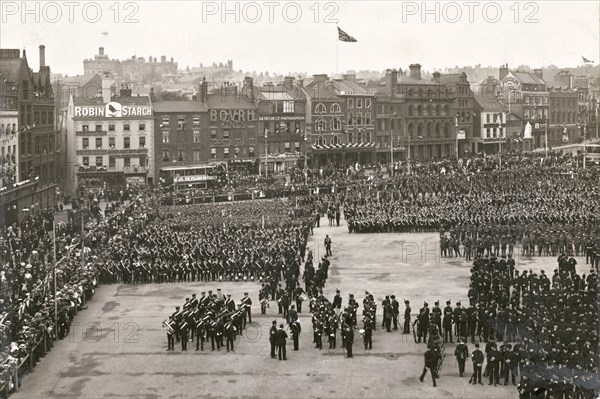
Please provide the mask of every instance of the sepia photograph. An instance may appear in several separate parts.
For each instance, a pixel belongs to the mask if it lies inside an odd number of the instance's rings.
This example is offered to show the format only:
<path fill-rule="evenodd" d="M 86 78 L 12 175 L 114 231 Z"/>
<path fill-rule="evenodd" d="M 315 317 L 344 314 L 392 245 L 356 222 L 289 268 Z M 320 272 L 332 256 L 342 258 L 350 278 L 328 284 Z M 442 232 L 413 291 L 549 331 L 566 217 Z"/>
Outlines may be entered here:
<path fill-rule="evenodd" d="M 370 1 L 0 0 L 0 399 L 199 398 L 266 399 L 600 399 L 600 64 L 600 0 L 376 0 Z"/>

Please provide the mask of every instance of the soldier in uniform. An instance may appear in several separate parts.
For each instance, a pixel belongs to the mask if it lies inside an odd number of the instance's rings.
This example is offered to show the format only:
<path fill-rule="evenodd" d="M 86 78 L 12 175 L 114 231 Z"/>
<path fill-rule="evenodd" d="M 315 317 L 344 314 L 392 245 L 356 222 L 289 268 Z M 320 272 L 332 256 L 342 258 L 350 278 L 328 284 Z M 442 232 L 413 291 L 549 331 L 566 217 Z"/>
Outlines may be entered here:
<path fill-rule="evenodd" d="M 280 324 L 279 328 L 280 329 L 276 331 L 276 340 L 278 356 L 279 360 L 287 360 L 286 353 L 286 339 L 289 337 L 284 329 L 284 325 Z"/>
<path fill-rule="evenodd" d="M 446 301 L 446 306 L 443 312 L 444 313 L 443 320 L 444 342 L 446 343 L 448 342 L 453 343 L 452 331 L 453 311 L 451 307 L 451 301 Z"/>
<path fill-rule="evenodd" d="M 182 351 L 187 351 L 187 347 L 188 337 L 189 326 L 187 322 L 183 321 L 180 326 L 179 329 L 181 341 Z"/>
<path fill-rule="evenodd" d="M 483 352 L 479 348 L 479 343 L 475 343 L 475 349 L 472 354 L 473 370 L 473 374 L 471 378 L 470 383 L 475 384 L 479 383 L 479 384 L 483 385 L 482 380 L 482 369 L 484 358 Z"/>
<path fill-rule="evenodd" d="M 364 346 L 365 350 L 371 350 L 372 348 L 372 335 L 374 322 L 373 321 L 369 314 L 367 314 L 364 319 Z"/>
<path fill-rule="evenodd" d="M 398 330 L 398 325 L 399 307 L 399 303 L 396 299 L 395 295 L 391 295 L 392 314 L 393 330 L 396 331 Z"/>
<path fill-rule="evenodd" d="M 270 337 L 269 337 L 271 348 L 271 358 L 276 358 L 275 350 L 277 341 L 276 339 L 277 337 L 277 322 L 274 320 L 270 329 Z"/>
<path fill-rule="evenodd" d="M 298 351 L 299 349 L 299 336 L 301 332 L 301 327 L 300 322 L 297 320 L 290 324 L 290 328 L 292 336 L 293 342 L 294 351 Z"/>
<path fill-rule="evenodd" d="M 411 317 L 411 313 L 410 302 L 407 300 L 405 300 L 404 323 L 403 335 L 404 334 L 408 334 L 410 333 Z"/>
<path fill-rule="evenodd" d="M 224 331 L 226 338 L 226 347 L 228 353 L 230 350 L 234 352 L 234 343 L 236 335 L 236 328 L 234 324 L 233 320 L 228 321 L 224 326 Z"/>
<path fill-rule="evenodd" d="M 462 377 L 465 370 L 465 365 L 466 361 L 469 357 L 469 354 L 467 345 L 459 338 L 458 341 L 457 345 L 455 349 L 455 354 L 458 364 L 460 377 Z"/>
<path fill-rule="evenodd" d="M 243 312 L 244 322 L 244 326 L 246 323 L 246 317 L 248 323 L 252 323 L 251 314 L 251 309 L 252 301 L 247 292 L 245 292 L 243 297 L 241 301 L 244 308 L 244 314 Z"/>
<path fill-rule="evenodd" d="M 434 302 L 434 308 L 432 309 L 433 321 L 436 326 L 439 333 L 440 335 L 442 332 L 442 311 L 439 306 L 439 301 Z"/>
<path fill-rule="evenodd" d="M 167 351 L 174 351 L 174 347 L 175 323 L 173 320 L 172 316 L 169 316 L 169 319 L 165 324 L 167 331 L 168 347 Z"/>
<path fill-rule="evenodd" d="M 354 321 L 352 320 L 347 320 L 351 318 L 346 319 L 345 339 L 344 337 L 347 355 L 347 358 L 353 358 L 352 347 L 352 346 L 354 342 Z"/>
<path fill-rule="evenodd" d="M 424 355 L 424 366 L 423 371 L 419 379 L 422 383 L 423 381 L 428 369 L 429 369 L 432 377 L 433 385 L 435 388 L 436 384 L 437 371 L 438 361 L 437 363 L 438 357 L 433 349 L 428 349 Z"/>

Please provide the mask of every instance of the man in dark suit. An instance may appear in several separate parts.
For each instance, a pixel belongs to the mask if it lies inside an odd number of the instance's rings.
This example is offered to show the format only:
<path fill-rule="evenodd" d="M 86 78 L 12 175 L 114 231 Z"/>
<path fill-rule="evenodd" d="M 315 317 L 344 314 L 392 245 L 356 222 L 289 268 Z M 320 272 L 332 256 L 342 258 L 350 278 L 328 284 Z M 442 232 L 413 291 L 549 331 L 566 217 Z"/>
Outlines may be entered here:
<path fill-rule="evenodd" d="M 341 308 L 342 304 L 342 298 L 340 294 L 340 290 L 338 289 L 337 288 L 333 301 L 332 306 L 335 310 L 336 307 L 337 309 Z"/>
<path fill-rule="evenodd" d="M 352 347 L 354 340 L 354 325 L 352 319 L 349 317 L 346 322 L 347 328 L 346 326 L 345 333 L 345 343 L 347 355 L 347 358 L 353 358 Z"/>
<path fill-rule="evenodd" d="M 271 358 L 276 358 L 275 352 L 276 344 L 277 332 L 277 328 L 276 321 L 273 321 L 270 330 L 270 334 L 269 338 L 271 347 Z"/>
<path fill-rule="evenodd" d="M 286 355 L 286 340 L 288 336 L 284 328 L 283 324 L 280 324 L 279 329 L 276 333 L 276 340 L 278 355 L 279 360 L 287 360 Z"/>
<path fill-rule="evenodd" d="M 436 384 L 437 360 L 437 357 L 433 349 L 429 349 L 424 353 L 424 358 L 425 362 L 422 374 L 419 378 L 420 381 L 423 382 L 428 369 L 429 369 L 432 377 L 433 385 L 435 388 Z"/>

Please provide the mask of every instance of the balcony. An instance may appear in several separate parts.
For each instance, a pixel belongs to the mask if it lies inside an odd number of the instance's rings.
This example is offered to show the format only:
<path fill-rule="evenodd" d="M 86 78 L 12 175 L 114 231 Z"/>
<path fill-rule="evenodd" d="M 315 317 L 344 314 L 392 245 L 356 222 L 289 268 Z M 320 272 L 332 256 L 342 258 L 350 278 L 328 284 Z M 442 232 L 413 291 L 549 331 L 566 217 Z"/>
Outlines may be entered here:
<path fill-rule="evenodd" d="M 85 131 L 76 131 L 76 136 L 105 136 L 109 133 L 108 132 L 104 130 L 99 131 L 95 131 L 87 130 Z"/>

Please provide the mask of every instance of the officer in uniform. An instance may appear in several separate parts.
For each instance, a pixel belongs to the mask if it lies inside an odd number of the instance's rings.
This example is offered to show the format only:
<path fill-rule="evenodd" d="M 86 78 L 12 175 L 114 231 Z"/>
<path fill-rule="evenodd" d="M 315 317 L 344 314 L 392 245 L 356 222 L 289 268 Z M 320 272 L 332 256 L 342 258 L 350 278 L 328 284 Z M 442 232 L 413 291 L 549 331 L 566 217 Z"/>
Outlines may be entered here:
<path fill-rule="evenodd" d="M 187 321 L 183 321 L 180 326 L 179 329 L 181 341 L 182 351 L 187 351 L 188 334 L 189 328 Z"/>
<path fill-rule="evenodd" d="M 405 300 L 404 323 L 403 335 L 404 334 L 408 334 L 410 333 L 411 317 L 411 313 L 410 302 L 407 300 Z"/>
<path fill-rule="evenodd" d="M 424 360 L 425 362 L 422 374 L 419 379 L 422 383 L 429 368 L 431 374 L 434 388 L 436 386 L 437 360 L 437 355 L 433 349 L 428 349 L 424 355 Z"/>
<path fill-rule="evenodd" d="M 479 343 L 475 343 L 475 349 L 472 354 L 473 370 L 473 374 L 471 378 L 470 383 L 475 384 L 479 383 L 479 384 L 483 385 L 481 378 L 482 378 L 482 369 L 484 358 L 483 352 L 479 348 Z"/>
<path fill-rule="evenodd" d="M 364 319 L 364 346 L 365 350 L 371 350 L 372 348 L 372 335 L 374 322 L 373 321 L 369 314 L 367 314 Z"/>
<path fill-rule="evenodd" d="M 244 322 L 244 326 L 246 323 L 246 317 L 248 323 L 252 323 L 251 314 L 251 309 L 252 301 L 250 297 L 248 296 L 248 292 L 245 292 L 243 297 L 241 301 L 244 308 L 244 314 L 243 312 Z"/>
<path fill-rule="evenodd" d="M 391 295 L 392 316 L 393 328 L 394 332 L 398 330 L 398 325 L 399 307 L 399 303 L 396 299 L 395 295 Z"/>
<path fill-rule="evenodd" d="M 276 357 L 275 351 L 277 339 L 276 341 L 277 335 L 277 322 L 274 320 L 270 329 L 270 337 L 269 337 L 271 348 L 271 358 L 276 358 Z"/>
<path fill-rule="evenodd" d="M 226 348 L 228 353 L 230 350 L 234 352 L 234 342 L 236 335 L 236 328 L 234 325 L 233 319 L 224 325 L 224 332 L 226 336 Z"/>
<path fill-rule="evenodd" d="M 353 322 L 354 321 L 349 318 L 345 321 L 347 326 L 345 330 L 345 342 L 347 354 L 347 358 L 353 358 L 352 347 L 352 346 L 354 342 L 354 326 Z"/>
<path fill-rule="evenodd" d="M 443 323 L 444 339 L 445 344 L 448 342 L 453 343 L 452 333 L 453 313 L 451 306 L 451 301 L 446 301 L 446 306 L 444 309 Z"/>
<path fill-rule="evenodd" d="M 290 324 L 290 328 L 292 336 L 293 342 L 294 351 L 298 351 L 299 347 L 299 336 L 301 332 L 301 327 L 300 322 L 297 320 Z"/>
<path fill-rule="evenodd" d="M 458 343 L 455 349 L 455 354 L 458 364 L 460 377 L 462 377 L 465 370 L 465 363 L 469 356 L 468 348 L 466 344 L 459 337 L 458 342 Z"/>
<path fill-rule="evenodd" d="M 438 333 L 442 335 L 442 311 L 439 306 L 439 301 L 434 302 L 434 307 L 431 312 L 433 316 L 433 319 L 434 323 L 437 327 Z"/>
<path fill-rule="evenodd" d="M 286 340 L 288 336 L 284 329 L 284 325 L 280 324 L 279 328 L 280 329 L 276 331 L 275 337 L 276 335 L 276 340 L 278 356 L 279 360 L 287 360 L 286 353 Z"/>

